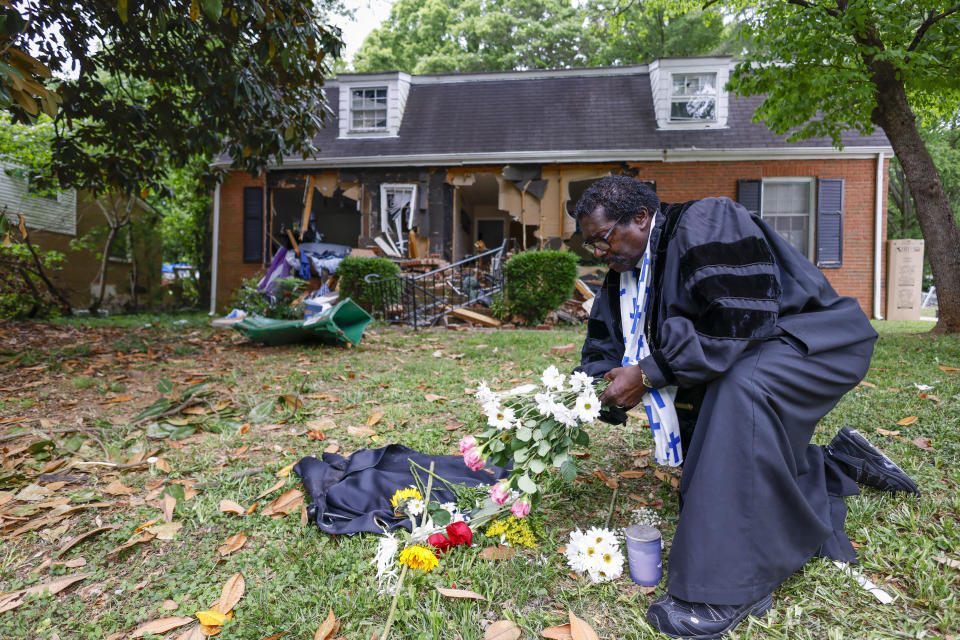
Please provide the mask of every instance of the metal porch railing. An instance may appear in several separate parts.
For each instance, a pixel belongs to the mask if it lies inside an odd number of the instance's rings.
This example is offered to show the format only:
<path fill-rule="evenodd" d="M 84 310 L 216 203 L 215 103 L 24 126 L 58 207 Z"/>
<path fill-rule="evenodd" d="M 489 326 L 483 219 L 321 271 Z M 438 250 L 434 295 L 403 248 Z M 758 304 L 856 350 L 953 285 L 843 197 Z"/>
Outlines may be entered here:
<path fill-rule="evenodd" d="M 449 265 L 423 274 L 382 279 L 378 274 L 370 274 L 365 277 L 364 289 L 365 297 L 372 302 L 373 315 L 388 322 L 409 324 L 416 328 L 433 325 L 452 311 L 485 300 L 492 300 L 492 296 L 503 289 L 503 267 L 507 245 L 506 240 L 501 246 Z"/>

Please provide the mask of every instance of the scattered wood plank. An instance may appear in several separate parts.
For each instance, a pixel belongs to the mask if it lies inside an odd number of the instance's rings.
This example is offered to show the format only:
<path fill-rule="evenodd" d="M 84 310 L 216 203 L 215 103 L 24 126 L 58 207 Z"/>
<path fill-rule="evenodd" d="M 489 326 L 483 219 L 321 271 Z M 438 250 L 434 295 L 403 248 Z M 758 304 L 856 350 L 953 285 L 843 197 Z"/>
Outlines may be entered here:
<path fill-rule="evenodd" d="M 482 325 L 495 328 L 498 328 L 502 325 L 500 321 L 480 313 L 461 308 L 451 310 L 451 314 L 459 318 Z"/>

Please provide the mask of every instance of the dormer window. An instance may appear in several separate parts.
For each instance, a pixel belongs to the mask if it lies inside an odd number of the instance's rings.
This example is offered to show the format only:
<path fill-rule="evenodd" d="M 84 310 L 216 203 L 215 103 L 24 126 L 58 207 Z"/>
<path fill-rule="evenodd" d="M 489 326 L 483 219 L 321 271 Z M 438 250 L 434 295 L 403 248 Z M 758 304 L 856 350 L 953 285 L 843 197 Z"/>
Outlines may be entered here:
<path fill-rule="evenodd" d="M 671 75 L 672 87 L 670 101 L 670 122 L 711 121 L 717 120 L 717 73 L 678 73 Z"/>
<path fill-rule="evenodd" d="M 387 129 L 388 116 L 387 87 L 365 87 L 351 89 L 350 118 L 352 131 L 379 131 Z"/>

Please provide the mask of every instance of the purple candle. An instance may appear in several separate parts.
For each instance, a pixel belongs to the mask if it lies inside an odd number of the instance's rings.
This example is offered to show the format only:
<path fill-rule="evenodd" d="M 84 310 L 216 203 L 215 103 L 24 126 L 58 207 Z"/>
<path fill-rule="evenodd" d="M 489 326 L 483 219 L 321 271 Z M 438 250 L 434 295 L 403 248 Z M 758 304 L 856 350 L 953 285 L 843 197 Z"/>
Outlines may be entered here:
<path fill-rule="evenodd" d="M 631 580 L 640 585 L 650 587 L 658 584 L 662 576 L 661 534 L 655 527 L 641 525 L 633 525 L 625 529 L 627 545 L 629 569 Z"/>

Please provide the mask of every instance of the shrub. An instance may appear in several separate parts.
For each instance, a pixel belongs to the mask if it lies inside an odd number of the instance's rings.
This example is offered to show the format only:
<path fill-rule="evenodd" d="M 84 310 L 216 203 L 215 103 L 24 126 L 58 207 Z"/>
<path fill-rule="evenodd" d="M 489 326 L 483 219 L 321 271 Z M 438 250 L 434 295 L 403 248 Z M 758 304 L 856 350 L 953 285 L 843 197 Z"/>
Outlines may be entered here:
<path fill-rule="evenodd" d="M 276 319 L 299 319 L 303 317 L 303 309 L 301 305 L 291 306 L 291 303 L 305 290 L 306 282 L 298 278 L 292 277 L 277 280 L 273 295 L 268 296 L 258 291 L 259 278 L 255 277 L 245 280 L 235 293 L 231 304 L 235 308 L 241 309 L 252 316 L 256 315 Z"/>
<path fill-rule="evenodd" d="M 505 298 L 507 311 L 512 314 L 521 316 L 529 324 L 537 324 L 543 321 L 550 312 L 560 307 L 573 293 L 577 272 L 578 258 L 573 252 L 550 250 L 523 252 L 512 257 L 506 264 L 504 269 L 506 290 Z"/>
<path fill-rule="evenodd" d="M 391 278 L 399 275 L 400 270 L 396 263 L 386 258 L 354 257 L 346 257 L 340 262 L 337 272 L 339 279 L 339 291 L 341 299 L 350 298 L 369 311 L 376 303 L 374 292 L 364 290 L 365 276 L 373 273 L 377 274 L 383 279 Z"/>

